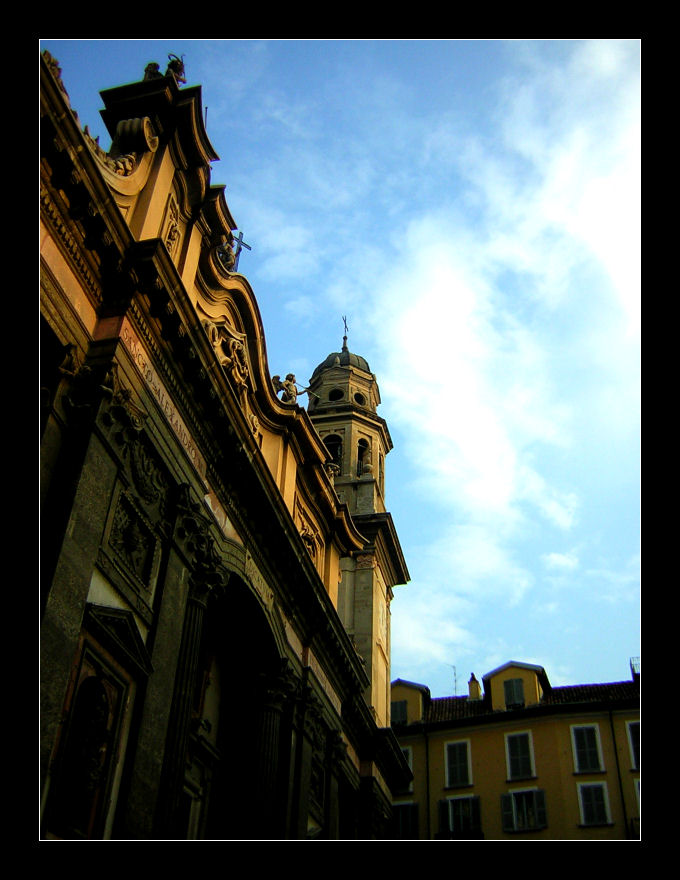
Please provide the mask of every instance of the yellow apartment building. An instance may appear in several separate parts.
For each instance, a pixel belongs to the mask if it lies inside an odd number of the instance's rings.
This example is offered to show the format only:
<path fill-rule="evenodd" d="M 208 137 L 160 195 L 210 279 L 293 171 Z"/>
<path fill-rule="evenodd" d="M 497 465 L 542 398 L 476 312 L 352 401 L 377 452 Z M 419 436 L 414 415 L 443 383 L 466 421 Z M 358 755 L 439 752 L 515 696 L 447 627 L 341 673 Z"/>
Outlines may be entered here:
<path fill-rule="evenodd" d="M 640 832 L 640 776 L 639 663 L 631 662 L 631 679 L 618 682 L 552 687 L 543 667 L 513 660 L 484 675 L 481 684 L 472 673 L 466 696 L 431 698 L 428 687 L 400 679 L 392 682 L 392 725 L 413 773 L 413 782 L 394 799 L 394 838 L 436 840 L 605 840 L 639 839 Z"/>

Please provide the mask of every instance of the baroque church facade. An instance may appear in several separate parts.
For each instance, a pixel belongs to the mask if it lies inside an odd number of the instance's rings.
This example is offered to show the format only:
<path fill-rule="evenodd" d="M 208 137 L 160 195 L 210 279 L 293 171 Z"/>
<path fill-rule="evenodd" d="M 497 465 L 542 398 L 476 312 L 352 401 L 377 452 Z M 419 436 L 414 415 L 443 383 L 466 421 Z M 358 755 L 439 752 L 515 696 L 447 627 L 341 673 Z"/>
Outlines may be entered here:
<path fill-rule="evenodd" d="M 185 87 L 182 64 L 172 55 L 166 73 L 150 64 L 138 82 L 102 91 L 102 115 L 113 142 L 108 152 L 92 139 L 71 107 L 57 61 L 45 52 L 41 57 L 41 668 L 41 839 L 378 839 L 390 836 L 392 795 L 408 785 L 410 770 L 390 725 L 390 606 L 395 586 L 408 582 L 408 572 L 385 500 L 385 459 L 393 444 L 385 421 L 377 414 L 380 390 L 366 360 L 343 346 L 320 363 L 311 377 L 307 409 L 300 406 L 293 376 L 283 383 L 269 373 L 262 322 L 254 292 L 237 267 L 236 227 L 221 187 L 210 182 L 210 165 L 217 157 L 204 128 L 200 87 Z"/>

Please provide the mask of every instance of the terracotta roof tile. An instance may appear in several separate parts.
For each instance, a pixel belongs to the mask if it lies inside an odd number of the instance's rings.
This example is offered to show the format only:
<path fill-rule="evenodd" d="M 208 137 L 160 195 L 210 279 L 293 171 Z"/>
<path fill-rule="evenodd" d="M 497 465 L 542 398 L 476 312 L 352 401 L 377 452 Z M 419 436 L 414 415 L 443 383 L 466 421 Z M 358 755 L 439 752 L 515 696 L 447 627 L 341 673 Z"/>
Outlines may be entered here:
<path fill-rule="evenodd" d="M 639 681 L 622 681 L 621 682 L 555 687 L 545 694 L 539 705 L 543 707 L 592 702 L 613 702 L 639 699 Z M 491 711 L 487 699 L 471 700 L 466 696 L 451 696 L 431 699 L 425 712 L 424 722 L 430 724 L 452 722 L 472 718 L 499 714 L 502 710 Z"/>
<path fill-rule="evenodd" d="M 559 704 L 580 702 L 622 700 L 633 699 L 639 696 L 639 683 L 635 681 L 623 681 L 619 682 L 555 687 L 544 697 L 542 702 L 546 704 Z"/>

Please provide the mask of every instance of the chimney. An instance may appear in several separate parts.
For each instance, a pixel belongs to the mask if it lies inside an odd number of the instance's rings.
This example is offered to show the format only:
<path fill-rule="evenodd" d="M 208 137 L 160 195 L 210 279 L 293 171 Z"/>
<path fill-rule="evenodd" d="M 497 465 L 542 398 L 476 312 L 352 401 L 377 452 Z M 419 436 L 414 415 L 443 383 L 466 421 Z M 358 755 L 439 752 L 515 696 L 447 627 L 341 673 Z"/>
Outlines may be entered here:
<path fill-rule="evenodd" d="M 480 700 L 482 696 L 481 691 L 481 687 L 478 681 L 473 673 L 472 673 L 468 684 L 469 688 L 469 700 Z"/>

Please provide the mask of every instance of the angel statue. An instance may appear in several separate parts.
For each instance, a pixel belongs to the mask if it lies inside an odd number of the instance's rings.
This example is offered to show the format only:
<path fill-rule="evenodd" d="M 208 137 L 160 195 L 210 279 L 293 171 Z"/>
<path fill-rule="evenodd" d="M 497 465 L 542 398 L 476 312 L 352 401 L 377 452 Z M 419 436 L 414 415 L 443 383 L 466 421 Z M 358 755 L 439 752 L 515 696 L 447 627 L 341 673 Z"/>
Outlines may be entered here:
<path fill-rule="evenodd" d="M 296 403 L 298 392 L 296 384 L 296 376 L 290 372 L 282 383 L 279 375 L 272 376 L 272 380 L 276 393 L 283 391 L 281 399 L 282 403 Z"/>

